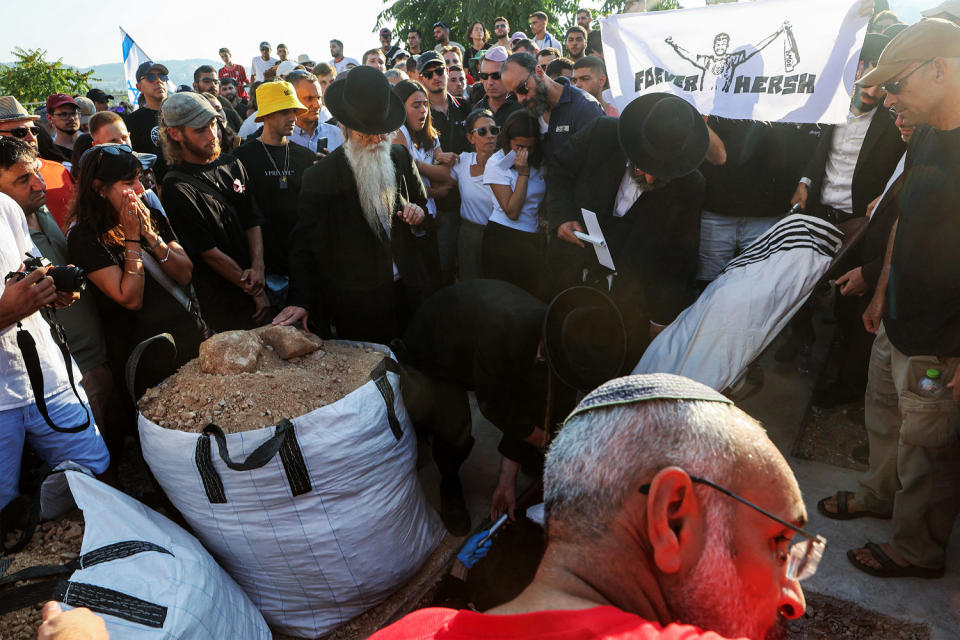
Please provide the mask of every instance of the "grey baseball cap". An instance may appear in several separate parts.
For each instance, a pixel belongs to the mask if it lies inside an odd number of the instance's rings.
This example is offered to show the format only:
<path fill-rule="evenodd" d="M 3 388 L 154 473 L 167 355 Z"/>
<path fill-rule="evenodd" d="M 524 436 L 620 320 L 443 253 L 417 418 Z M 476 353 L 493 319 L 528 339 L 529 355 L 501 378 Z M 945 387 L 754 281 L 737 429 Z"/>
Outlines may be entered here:
<path fill-rule="evenodd" d="M 217 117 L 217 113 L 205 97 L 197 93 L 191 92 L 183 92 L 171 95 L 162 104 L 161 113 L 164 124 L 169 127 L 184 126 L 195 128 L 200 128 L 205 126 L 213 119 Z"/>

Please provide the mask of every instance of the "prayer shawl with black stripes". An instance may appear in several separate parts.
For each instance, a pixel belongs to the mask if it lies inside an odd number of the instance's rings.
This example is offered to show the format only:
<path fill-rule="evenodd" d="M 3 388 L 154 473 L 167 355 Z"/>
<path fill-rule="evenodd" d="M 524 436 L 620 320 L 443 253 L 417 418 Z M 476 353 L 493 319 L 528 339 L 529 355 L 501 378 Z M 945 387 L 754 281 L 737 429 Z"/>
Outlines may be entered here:
<path fill-rule="evenodd" d="M 720 391 L 736 382 L 748 365 L 768 346 L 807 299 L 840 248 L 842 234 L 836 227 L 820 219 L 802 215 L 792 215 L 780 221 L 725 267 L 694 304 L 684 310 L 650 345 L 633 371 L 634 374 L 661 372 L 684 375 Z"/>

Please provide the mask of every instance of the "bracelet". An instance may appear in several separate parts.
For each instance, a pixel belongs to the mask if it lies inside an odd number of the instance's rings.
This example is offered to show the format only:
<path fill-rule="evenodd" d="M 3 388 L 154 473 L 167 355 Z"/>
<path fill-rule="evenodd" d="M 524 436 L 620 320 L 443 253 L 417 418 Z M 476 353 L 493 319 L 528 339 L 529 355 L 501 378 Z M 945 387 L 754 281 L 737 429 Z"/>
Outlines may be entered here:
<path fill-rule="evenodd" d="M 165 256 L 163 259 L 159 259 L 159 263 L 163 263 L 167 262 L 170 256 L 171 251 L 171 247 L 169 245 L 165 245 L 167 246 L 167 251 Z"/>
<path fill-rule="evenodd" d="M 143 276 L 145 272 L 141 271 L 134 271 L 126 270 L 125 272 L 128 274 L 138 276 Z"/>
<path fill-rule="evenodd" d="M 142 260 L 142 253 L 140 252 L 127 251 L 125 254 L 125 260 L 133 260 L 137 261 Z"/>
<path fill-rule="evenodd" d="M 157 248 L 158 247 L 159 247 L 162 242 L 162 238 L 158 235 L 157 237 L 157 241 L 153 244 L 148 247 L 148 248 L 151 252 Z"/>
<path fill-rule="evenodd" d="M 518 172 L 518 176 L 523 177 L 529 177 L 529 171 L 528 171 L 525 173 Z"/>
<path fill-rule="evenodd" d="M 125 238 L 124 242 L 132 242 L 140 244 L 142 244 L 142 239 L 140 238 Z"/>

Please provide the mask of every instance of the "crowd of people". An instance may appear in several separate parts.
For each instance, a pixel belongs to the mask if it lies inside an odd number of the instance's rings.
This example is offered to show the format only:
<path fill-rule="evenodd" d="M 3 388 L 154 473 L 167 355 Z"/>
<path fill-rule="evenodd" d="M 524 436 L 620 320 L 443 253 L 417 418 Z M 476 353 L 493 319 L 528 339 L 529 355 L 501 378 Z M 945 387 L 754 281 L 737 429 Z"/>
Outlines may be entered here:
<path fill-rule="evenodd" d="M 247 69 L 221 47 L 222 68 L 199 66 L 191 84 L 169 94 L 167 67 L 148 60 L 135 71 L 140 105 L 122 116 L 108 108 L 113 97 L 95 88 L 84 96 L 50 95 L 41 114 L 30 113 L 12 96 L 0 96 L 0 205 L 5 225 L 0 255 L 9 277 L 0 298 L 4 388 L 0 402 L 0 509 L 17 498 L 21 453 L 27 444 L 50 465 L 71 459 L 112 483 L 135 425 L 133 397 L 171 372 L 168 363 L 147 362 L 136 378 L 125 375 L 126 360 L 143 339 L 169 332 L 177 344 L 177 366 L 197 356 L 200 342 L 212 333 L 270 324 L 299 326 L 323 337 L 390 344 L 404 369 L 407 410 L 431 443 L 441 478 L 441 518 L 452 534 L 472 531 L 459 470 L 474 445 L 467 391 L 475 391 L 479 410 L 502 432 L 500 473 L 490 512 L 514 514 L 518 472 L 543 473 L 549 534 L 546 555 L 532 586 L 491 615 L 443 610 L 419 612 L 377 637 L 493 637 L 506 628 L 519 638 L 584 631 L 655 637 L 760 637 L 805 610 L 798 581 L 815 571 L 823 539 L 802 529 L 807 517 L 792 471 L 758 425 L 717 392 L 678 377 L 625 377 L 651 342 L 745 249 L 793 209 L 850 230 L 868 218 L 860 247 L 846 253 L 836 285 L 837 373 L 815 389 L 814 404 L 825 408 L 865 398 L 869 469 L 856 492 L 840 491 L 816 505 L 826 518 L 892 518 L 893 540 L 849 551 L 853 566 L 879 577 L 942 577 L 947 543 L 960 505 L 960 354 L 954 204 L 960 188 L 960 1 L 948 0 L 908 27 L 888 10 L 872 14 L 846 121 L 831 126 L 734 120 L 705 115 L 671 93 L 646 93 L 618 109 L 609 90 L 601 37 L 587 8 L 560 40 L 543 12 L 529 15 L 530 34 L 513 32 L 506 18 L 471 23 L 456 43 L 444 22 L 434 23 L 432 50 L 418 29 L 379 31 L 380 45 L 350 59 L 339 40 L 329 41 L 331 60 L 321 63 L 264 41 Z M 810 310 L 803 308 L 791 322 L 774 357 L 806 370 L 815 338 Z M 53 265 L 76 265 L 90 281 L 83 296 L 21 263 L 36 250 Z M 582 209 L 595 213 L 617 271 L 601 264 L 586 229 Z M 51 610 L 39 637 L 54 637 L 66 614 Z M 33 335 L 32 355 L 20 336 Z"/>

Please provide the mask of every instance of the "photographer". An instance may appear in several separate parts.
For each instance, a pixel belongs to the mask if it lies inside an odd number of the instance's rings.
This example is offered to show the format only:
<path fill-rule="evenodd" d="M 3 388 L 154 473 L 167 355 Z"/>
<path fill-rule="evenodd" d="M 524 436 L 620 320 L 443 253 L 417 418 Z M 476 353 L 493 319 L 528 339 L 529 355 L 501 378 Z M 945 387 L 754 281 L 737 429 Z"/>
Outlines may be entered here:
<path fill-rule="evenodd" d="M 0 302 L 0 453 L 0 509 L 17 496 L 23 445 L 27 442 L 45 462 L 53 466 L 69 459 L 100 475 L 107 469 L 109 461 L 107 449 L 81 396 L 75 389 L 70 377 L 79 378 L 79 371 L 67 371 L 67 366 L 76 368 L 72 361 L 65 363 L 63 354 L 38 310 L 47 306 L 64 307 L 72 302 L 76 294 L 57 291 L 45 268 L 38 268 L 23 277 L 15 276 L 4 282 Z M 0 193 L 0 269 L 4 273 L 24 271 L 22 258 L 26 253 L 39 254 L 30 237 L 22 210 L 10 196 Z M 42 401 L 38 404 L 28 371 L 27 356 L 20 344 L 25 333 L 32 337 L 42 379 Z M 51 422 L 61 429 L 53 429 Z"/>

